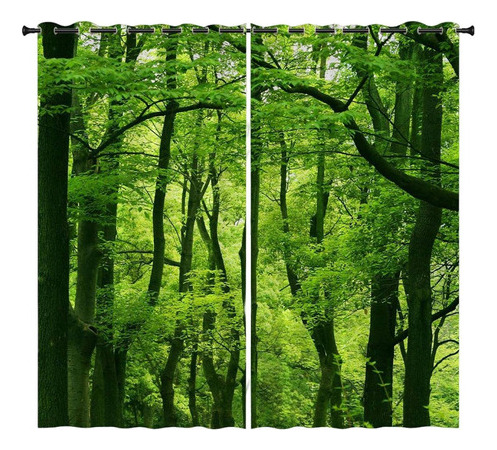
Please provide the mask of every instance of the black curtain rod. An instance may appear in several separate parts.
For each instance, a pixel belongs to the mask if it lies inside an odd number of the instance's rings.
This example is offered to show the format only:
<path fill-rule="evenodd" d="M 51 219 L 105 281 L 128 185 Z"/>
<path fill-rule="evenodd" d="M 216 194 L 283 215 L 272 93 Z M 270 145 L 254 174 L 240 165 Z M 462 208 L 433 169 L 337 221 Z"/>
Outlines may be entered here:
<path fill-rule="evenodd" d="M 245 28 L 236 27 L 234 28 L 219 28 L 218 33 L 233 33 L 240 34 L 244 33 L 267 34 L 278 34 L 278 28 L 267 28 L 263 27 Z M 143 33 L 152 34 L 158 31 L 152 27 L 147 28 L 127 27 L 127 34 L 134 34 Z M 404 27 L 381 27 L 380 32 L 385 34 L 394 33 L 406 34 L 408 30 Z M 54 27 L 54 34 L 79 34 L 79 28 L 58 27 Z M 443 34 L 444 27 L 434 28 L 425 28 L 417 27 L 417 34 L 426 34 L 430 33 L 437 34 Z M 28 34 L 41 34 L 41 28 L 37 26 L 33 28 L 22 26 L 22 33 L 24 36 Z M 341 28 L 342 33 L 369 33 L 369 28 Z M 90 28 L 90 33 L 117 33 L 117 28 L 98 28 Z M 177 34 L 183 31 L 181 27 L 171 27 L 169 28 L 163 28 L 159 31 L 163 34 Z M 315 34 L 336 34 L 337 28 L 315 28 Z M 456 33 L 474 35 L 475 30 L 474 25 L 466 28 L 455 28 Z M 195 27 L 190 31 L 195 34 L 208 34 L 210 30 L 209 27 Z M 306 29 L 300 28 L 288 27 L 288 34 L 304 34 Z"/>

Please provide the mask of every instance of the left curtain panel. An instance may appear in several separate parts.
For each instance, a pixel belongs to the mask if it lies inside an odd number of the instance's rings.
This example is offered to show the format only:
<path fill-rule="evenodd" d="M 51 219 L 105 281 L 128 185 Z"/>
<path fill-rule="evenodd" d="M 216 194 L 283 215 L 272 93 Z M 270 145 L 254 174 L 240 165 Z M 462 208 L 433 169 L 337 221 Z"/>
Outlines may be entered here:
<path fill-rule="evenodd" d="M 129 33 L 126 26 L 115 26 L 116 33 L 92 33 L 90 23 L 76 23 L 79 34 L 54 34 L 55 23 L 42 23 L 39 41 L 39 371 L 39 426 L 192 427 L 245 426 L 245 369 L 243 312 L 245 199 L 245 36 L 220 34 L 214 25 L 205 33 L 192 33 L 192 25 L 182 25 L 179 33 L 161 32 L 175 27 L 156 25 L 153 33 Z"/>

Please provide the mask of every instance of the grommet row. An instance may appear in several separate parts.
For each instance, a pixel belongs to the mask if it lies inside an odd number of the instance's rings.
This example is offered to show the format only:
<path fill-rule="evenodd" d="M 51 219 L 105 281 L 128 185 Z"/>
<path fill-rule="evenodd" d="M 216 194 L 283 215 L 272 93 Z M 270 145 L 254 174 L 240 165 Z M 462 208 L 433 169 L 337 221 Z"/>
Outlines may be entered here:
<path fill-rule="evenodd" d="M 219 34 L 242 34 L 251 32 L 255 34 L 278 34 L 278 28 L 274 27 L 261 27 L 247 28 L 236 27 L 232 28 L 218 28 Z M 125 31 L 129 34 L 154 34 L 157 30 L 152 27 L 147 28 L 131 27 L 127 27 Z M 404 27 L 383 27 L 379 29 L 382 34 L 395 33 L 407 34 L 408 29 Z M 434 28 L 424 28 L 418 27 L 416 31 L 419 34 L 437 34 L 441 35 L 444 31 L 444 27 Z M 79 28 L 70 28 L 54 27 L 53 34 L 80 34 Z M 118 31 L 116 27 L 108 28 L 103 28 L 91 27 L 89 33 L 108 33 L 117 34 Z M 343 34 L 365 33 L 369 33 L 369 28 L 341 28 Z M 180 27 L 161 28 L 161 33 L 165 35 L 182 33 L 183 29 Z M 331 28 L 315 28 L 315 34 L 336 34 L 337 30 L 332 26 Z M 22 35 L 41 33 L 41 27 L 36 27 L 32 28 L 23 26 L 22 31 Z M 473 37 L 475 30 L 474 25 L 466 28 L 455 28 L 455 32 L 469 34 Z M 190 30 L 194 34 L 207 34 L 212 30 L 208 27 L 195 27 Z M 305 34 L 305 28 L 288 27 L 288 34 Z"/>

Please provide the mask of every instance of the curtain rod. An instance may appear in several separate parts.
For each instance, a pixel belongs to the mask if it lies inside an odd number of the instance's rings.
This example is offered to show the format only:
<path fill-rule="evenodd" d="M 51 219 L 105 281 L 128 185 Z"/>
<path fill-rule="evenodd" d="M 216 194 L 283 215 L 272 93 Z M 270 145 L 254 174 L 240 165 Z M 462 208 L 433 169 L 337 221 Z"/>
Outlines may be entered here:
<path fill-rule="evenodd" d="M 234 28 L 219 28 L 216 30 L 212 30 L 208 27 L 193 27 L 190 31 L 194 34 L 207 34 L 211 31 L 217 31 L 221 34 L 242 34 L 246 33 L 263 34 L 278 34 L 278 28 L 267 28 L 263 27 L 247 28 L 236 27 Z M 344 33 L 369 33 L 369 28 L 332 28 L 315 28 L 315 34 L 336 34 L 338 30 Z M 128 34 L 152 34 L 157 33 L 158 29 L 151 27 L 146 28 L 128 27 L 126 30 Z M 61 27 L 54 27 L 54 34 L 80 34 L 79 28 Z M 406 34 L 408 30 L 406 27 L 381 27 L 379 33 L 397 33 Z M 444 31 L 444 27 L 434 28 L 425 28 L 417 27 L 417 34 L 425 34 L 432 33 L 441 35 Z M 117 34 L 117 27 L 105 28 L 91 27 L 89 33 L 106 33 Z M 183 33 L 182 27 L 171 27 L 169 28 L 161 28 L 160 32 L 165 35 Z M 25 36 L 29 34 L 41 34 L 41 28 L 22 26 L 22 34 Z M 466 28 L 455 28 L 455 33 L 474 35 L 475 30 L 474 25 Z M 305 28 L 288 27 L 288 34 L 305 34 Z"/>

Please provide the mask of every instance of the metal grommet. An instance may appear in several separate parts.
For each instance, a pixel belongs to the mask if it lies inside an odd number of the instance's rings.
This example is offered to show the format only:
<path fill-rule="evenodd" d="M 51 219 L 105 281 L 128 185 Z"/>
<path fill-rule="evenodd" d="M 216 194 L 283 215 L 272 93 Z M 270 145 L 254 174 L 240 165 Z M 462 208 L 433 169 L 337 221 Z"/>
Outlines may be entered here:
<path fill-rule="evenodd" d="M 305 29 L 303 28 L 289 27 L 288 29 L 288 33 L 293 34 L 303 34 L 305 33 Z"/>
<path fill-rule="evenodd" d="M 336 31 L 334 27 L 330 28 L 315 28 L 315 34 L 336 34 Z"/>
<path fill-rule="evenodd" d="M 89 31 L 91 32 L 89 33 L 101 33 L 106 34 L 108 33 L 113 34 L 117 34 L 118 30 L 117 31 L 117 27 L 109 28 L 95 28 L 91 27 Z"/>
<path fill-rule="evenodd" d="M 206 27 L 194 27 L 196 28 L 192 28 L 192 33 L 195 34 L 207 34 L 209 33 L 209 29 Z"/>
<path fill-rule="evenodd" d="M 153 28 L 141 28 L 127 27 L 127 34 L 153 34 L 155 33 L 155 29 Z"/>
<path fill-rule="evenodd" d="M 161 32 L 164 34 L 170 35 L 171 34 L 177 34 L 182 33 L 182 28 L 180 27 L 172 27 L 168 28 L 162 28 Z"/>
<path fill-rule="evenodd" d="M 67 34 L 75 34 L 79 35 L 79 28 L 64 28 L 54 27 L 53 33 L 56 35 L 62 34 L 60 35 Z"/>
<path fill-rule="evenodd" d="M 220 34 L 227 33 L 239 33 L 241 34 L 245 32 L 246 31 L 242 28 L 237 27 L 233 28 L 220 28 L 219 31 Z"/>
<path fill-rule="evenodd" d="M 380 33 L 385 34 L 392 33 L 396 33 L 407 34 L 407 28 L 403 27 L 386 27 L 384 28 L 380 28 Z"/>
<path fill-rule="evenodd" d="M 343 28 L 342 31 L 342 33 L 369 33 L 369 29 L 367 28 Z"/>
<path fill-rule="evenodd" d="M 439 34 L 443 34 L 443 27 L 437 28 L 424 28 L 418 27 L 417 30 L 417 34 L 426 34 L 430 33 Z"/>
<path fill-rule="evenodd" d="M 278 33 L 278 29 L 276 28 L 270 28 L 258 27 L 252 29 L 252 32 L 257 34 L 258 33 L 265 33 L 276 34 Z"/>

